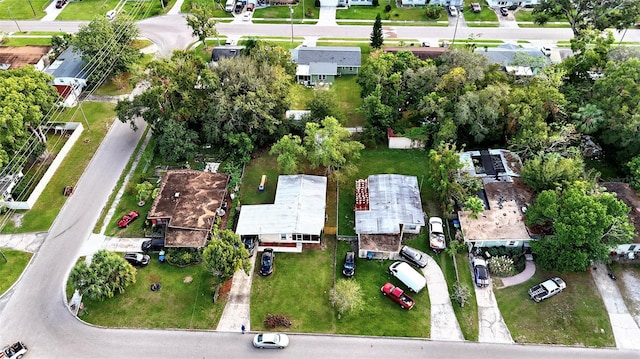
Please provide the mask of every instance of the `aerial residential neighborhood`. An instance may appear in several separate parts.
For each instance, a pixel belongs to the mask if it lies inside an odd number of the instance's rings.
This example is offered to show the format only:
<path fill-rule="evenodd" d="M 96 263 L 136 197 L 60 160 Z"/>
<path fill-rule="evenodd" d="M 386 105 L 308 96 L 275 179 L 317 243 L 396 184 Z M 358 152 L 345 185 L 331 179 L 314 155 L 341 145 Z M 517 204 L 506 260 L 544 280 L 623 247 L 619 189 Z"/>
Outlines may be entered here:
<path fill-rule="evenodd" d="M 296 0 L 292 1 L 118 0 L 6 0 L 0 2 L 0 241 L 0 358 L 59 357 L 153 357 L 252 357 L 269 348 L 289 357 L 389 357 L 399 348 L 410 354 L 458 358 L 477 348 L 502 357 L 635 357 L 640 350 L 640 150 L 637 133 L 640 79 L 640 6 L 632 3 L 594 7 L 592 0 L 580 0 L 569 5 L 553 0 L 524 2 Z"/>

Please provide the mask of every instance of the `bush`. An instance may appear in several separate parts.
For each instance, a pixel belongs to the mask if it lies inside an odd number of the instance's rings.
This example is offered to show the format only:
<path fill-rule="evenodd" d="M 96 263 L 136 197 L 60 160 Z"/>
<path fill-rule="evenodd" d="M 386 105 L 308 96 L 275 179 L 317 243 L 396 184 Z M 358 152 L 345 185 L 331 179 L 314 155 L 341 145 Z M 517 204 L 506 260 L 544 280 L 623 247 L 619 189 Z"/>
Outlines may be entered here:
<path fill-rule="evenodd" d="M 390 12 L 392 8 L 391 5 L 387 4 L 384 9 L 384 11 L 388 13 L 389 12 Z"/>
<path fill-rule="evenodd" d="M 378 7 L 379 5 L 379 0 L 373 0 L 372 3 L 372 4 L 374 7 Z"/>
<path fill-rule="evenodd" d="M 202 262 L 202 249 L 190 248 L 167 248 L 166 253 L 166 261 L 170 264 L 181 267 L 186 266 L 197 264 Z"/>
<path fill-rule="evenodd" d="M 425 8 L 425 14 L 428 19 L 438 19 L 443 9 L 444 8 L 440 5 L 427 5 Z"/>
<path fill-rule="evenodd" d="M 453 292 L 451 295 L 451 299 L 455 301 L 462 307 L 467 303 L 471 294 L 470 290 L 468 286 L 460 283 L 461 282 L 455 282 L 453 286 Z"/>
<path fill-rule="evenodd" d="M 526 263 L 524 252 L 522 247 L 512 247 L 500 246 L 498 247 L 493 247 L 483 248 L 482 252 L 486 251 L 493 257 L 505 256 L 509 257 L 512 261 L 514 266 L 514 272 L 518 273 L 524 270 Z"/>
<path fill-rule="evenodd" d="M 513 264 L 513 260 L 507 256 L 499 256 L 497 257 L 492 257 L 489 261 L 488 265 L 491 273 L 499 277 L 505 277 L 513 275 L 515 273 L 515 269 Z"/>
<path fill-rule="evenodd" d="M 291 328 L 292 322 L 284 315 L 279 315 L 267 314 L 266 319 L 265 317 L 264 323 L 265 327 L 269 329 L 273 329 L 279 327 Z"/>

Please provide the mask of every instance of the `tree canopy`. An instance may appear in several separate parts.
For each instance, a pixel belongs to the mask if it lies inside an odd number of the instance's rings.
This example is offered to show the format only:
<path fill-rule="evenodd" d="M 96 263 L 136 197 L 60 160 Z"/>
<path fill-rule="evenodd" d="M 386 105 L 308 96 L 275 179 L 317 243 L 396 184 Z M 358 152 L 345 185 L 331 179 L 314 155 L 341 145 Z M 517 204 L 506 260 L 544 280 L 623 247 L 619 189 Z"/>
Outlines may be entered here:
<path fill-rule="evenodd" d="M 191 14 L 186 16 L 187 25 L 192 29 L 192 34 L 198 38 L 202 42 L 205 49 L 207 48 L 206 42 L 206 38 L 216 36 L 218 35 L 216 28 L 216 21 L 212 18 L 213 16 L 209 8 L 200 6 L 194 3 L 191 8 Z"/>
<path fill-rule="evenodd" d="M 240 239 L 233 231 L 228 229 L 222 230 L 214 228 L 211 240 L 203 252 L 203 258 L 206 269 L 221 283 L 232 278 L 235 272 L 240 269 L 249 274 L 251 266 L 249 259 L 249 253 Z"/>
<path fill-rule="evenodd" d="M 84 260 L 76 264 L 69 275 L 69 279 L 74 288 L 78 290 L 80 294 L 94 300 L 102 300 L 113 297 L 116 293 L 123 293 L 127 287 L 136 282 L 136 269 L 130 264 L 119 254 L 105 250 L 100 250 L 93 255 L 91 262 L 88 266 Z"/>
<path fill-rule="evenodd" d="M 24 163 L 27 155 L 34 156 L 40 155 L 44 149 L 44 145 L 39 145 L 47 140 L 46 139 L 39 126 L 47 114 L 53 107 L 58 98 L 57 91 L 48 83 L 54 79 L 48 74 L 38 71 L 34 67 L 28 66 L 21 69 L 0 71 L 0 129 L 0 168 L 4 167 L 12 159 L 17 163 Z"/>
<path fill-rule="evenodd" d="M 562 191 L 548 190 L 541 192 L 533 205 L 529 207 L 526 213 L 526 219 L 527 225 L 545 229 L 548 234 L 540 239 L 531 242 L 531 248 L 537 256 L 537 261 L 544 269 L 562 272 L 569 271 L 584 271 L 595 261 L 606 260 L 611 248 L 618 244 L 627 243 L 634 237 L 634 228 L 629 222 L 627 215 L 629 208 L 612 194 L 604 192 L 591 193 L 589 184 L 582 182 L 576 182 Z"/>

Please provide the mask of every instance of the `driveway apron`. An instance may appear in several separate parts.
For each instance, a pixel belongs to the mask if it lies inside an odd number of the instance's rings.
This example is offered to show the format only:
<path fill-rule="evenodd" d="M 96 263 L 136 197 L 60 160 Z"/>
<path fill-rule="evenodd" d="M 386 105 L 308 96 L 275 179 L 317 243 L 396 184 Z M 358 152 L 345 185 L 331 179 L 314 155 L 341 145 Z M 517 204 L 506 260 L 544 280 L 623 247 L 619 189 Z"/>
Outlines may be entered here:
<path fill-rule="evenodd" d="M 256 257 L 256 253 L 251 259 L 252 264 L 249 275 L 245 274 L 243 270 L 239 270 L 234 274 L 232 283 L 227 302 L 224 309 L 217 327 L 217 331 L 240 332 L 243 325 L 248 332 L 250 329 L 250 310 L 251 286 L 254 272 L 254 268 Z"/>
<path fill-rule="evenodd" d="M 498 343 L 512 343 L 514 342 L 499 310 L 491 283 L 490 286 L 485 288 L 479 288 L 474 285 L 478 309 L 479 323 L 479 342 Z"/>
<path fill-rule="evenodd" d="M 445 279 L 440 267 L 430 256 L 427 256 L 428 262 L 426 267 L 422 269 L 426 279 L 431 305 L 431 333 L 430 338 L 434 340 L 452 340 L 463 341 L 464 337 L 461 330 L 453 309 Z"/>

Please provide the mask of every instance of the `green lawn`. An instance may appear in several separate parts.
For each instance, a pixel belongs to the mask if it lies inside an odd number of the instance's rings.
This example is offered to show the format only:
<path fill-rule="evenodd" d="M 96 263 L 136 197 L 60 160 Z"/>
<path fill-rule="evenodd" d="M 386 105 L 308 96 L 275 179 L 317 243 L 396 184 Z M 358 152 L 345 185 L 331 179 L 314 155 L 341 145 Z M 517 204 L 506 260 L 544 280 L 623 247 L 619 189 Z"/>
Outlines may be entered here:
<path fill-rule="evenodd" d="M 214 18 L 232 18 L 233 16 L 232 14 L 225 12 L 225 7 L 226 1 L 220 0 L 185 0 L 181 7 L 181 13 L 189 13 L 191 9 L 192 4 L 196 4 L 204 8 L 213 9 L 213 14 L 212 14 Z"/>
<path fill-rule="evenodd" d="M 615 347 L 615 342 L 606 309 L 597 289 L 589 273 L 564 273 L 560 275 L 567 283 L 567 289 L 561 293 L 540 303 L 536 303 L 529 298 L 527 291 L 532 286 L 558 274 L 546 272 L 538 268 L 533 278 L 526 282 L 516 286 L 499 289 L 494 289 L 499 308 L 515 342 L 522 343 L 556 344 L 576 346 L 601 347 Z"/>
<path fill-rule="evenodd" d="M 478 1 L 481 5 L 481 11 L 478 13 L 473 12 L 470 4 L 475 1 L 467 0 L 469 1 L 465 1 L 464 14 L 463 13 L 464 18 L 467 22 L 472 21 L 493 22 L 498 23 L 499 19 L 493 9 L 489 8 L 485 2 Z"/>
<path fill-rule="evenodd" d="M 319 9 L 315 7 L 315 0 L 301 0 L 297 5 L 293 6 L 294 13 L 292 17 L 296 23 L 301 23 L 303 19 L 306 20 L 317 20 L 319 17 Z M 291 19 L 290 6 L 270 6 L 263 8 L 256 8 L 254 16 L 255 18 L 274 19 Z M 315 21 L 309 21 L 312 23 Z"/>
<path fill-rule="evenodd" d="M 475 294 L 474 285 L 467 253 L 458 253 L 456 256 L 456 264 L 458 271 L 459 281 L 462 285 L 466 285 L 469 289 L 471 294 L 467 303 L 461 307 L 456 301 L 452 301 L 453 308 L 465 339 L 472 341 L 478 341 L 479 331 L 478 309 Z M 453 291 L 452 288 L 456 281 L 455 270 L 451 257 L 443 253 L 436 256 L 436 259 L 443 270 L 448 286 L 451 295 Z"/>
<path fill-rule="evenodd" d="M 399 9 L 394 1 L 390 1 L 386 3 L 382 1 L 379 6 L 352 6 L 347 9 L 340 9 L 336 11 L 336 20 L 356 19 L 359 20 L 369 20 L 374 21 L 377 14 L 380 14 L 382 21 L 426 21 L 433 22 L 447 19 L 446 15 L 443 11 L 438 19 L 427 19 L 424 8 L 422 7 L 405 8 Z M 387 4 L 391 5 L 391 11 L 387 13 L 383 10 Z M 387 24 L 384 22 L 383 26 Z"/>
<path fill-rule="evenodd" d="M 104 16 L 109 11 L 114 9 L 120 0 L 84 0 L 82 1 L 72 1 L 67 4 L 55 20 L 91 20 L 97 17 Z M 167 12 L 174 4 L 176 0 L 169 0 L 169 4 L 163 9 L 160 1 L 140 1 L 126 2 L 120 13 L 131 15 L 134 19 L 138 20 L 154 16 L 160 15 Z"/>
<path fill-rule="evenodd" d="M 8 249 L 1 249 L 2 253 L 0 253 L 0 295 L 4 294 L 20 276 L 26 267 L 32 256 L 31 253 Z"/>
<path fill-rule="evenodd" d="M 259 204 L 274 203 L 277 181 L 279 173 L 275 156 L 272 156 L 265 152 L 251 161 L 246 167 L 240 193 L 240 204 Z M 267 176 L 265 187 L 263 192 L 258 191 L 259 183 L 260 185 L 262 174 Z"/>
<path fill-rule="evenodd" d="M 427 157 L 425 151 L 415 150 L 396 150 L 383 148 L 381 149 L 368 149 L 362 152 L 361 159 L 357 162 L 358 172 L 355 176 L 346 180 L 345 183 L 340 185 L 339 198 L 339 219 L 338 230 L 340 235 L 355 235 L 354 228 L 354 217 L 353 204 L 355 200 L 355 180 L 367 178 L 370 174 L 378 174 L 393 173 L 407 175 L 413 175 L 418 177 L 418 183 L 421 187 L 421 195 L 424 207 L 426 203 L 432 196 L 428 184 L 423 182 L 424 174 L 428 169 Z"/>
<path fill-rule="evenodd" d="M 51 37 L 18 37 L 8 36 L 10 37 L 5 37 L 3 41 L 2 46 L 29 46 L 27 45 L 36 46 L 51 46 Z"/>
<path fill-rule="evenodd" d="M 4 0 L 0 2 L 0 19 L 7 20 L 30 20 L 39 19 L 45 15 L 44 10 L 52 0 Z"/>
<path fill-rule="evenodd" d="M 138 269 L 135 284 L 130 287 L 123 293 L 100 302 L 83 298 L 85 311 L 79 316 L 84 321 L 97 325 L 111 327 L 155 328 L 204 329 L 216 329 L 226 302 L 226 294 L 219 296 L 217 302 L 213 304 L 211 289 L 215 279 L 205 270 L 203 265 L 199 265 L 181 268 L 158 262 L 157 255 L 152 255 L 152 260 L 149 265 Z M 160 282 L 162 286 L 161 290 L 154 292 L 150 290 L 150 284 Z M 191 283 L 185 283 L 186 276 L 192 278 Z"/>
<path fill-rule="evenodd" d="M 363 126 L 365 122 L 364 116 L 359 112 L 355 110 L 361 106 L 362 106 L 363 101 L 360 95 L 360 86 L 356 83 L 357 79 L 357 75 L 345 75 L 335 79 L 334 84 L 330 87 L 330 91 L 334 92 L 339 102 L 339 106 L 346 120 L 343 126 L 348 127 Z"/>
<path fill-rule="evenodd" d="M 532 9 L 520 9 L 516 11 L 515 12 L 515 18 L 517 22 L 535 22 L 534 18 L 533 11 Z M 561 17 L 551 17 L 550 19 L 549 17 L 549 22 L 553 23 L 554 22 L 562 22 L 566 23 L 567 21 L 565 18 Z M 550 24 L 546 26 L 553 27 L 551 23 Z M 519 24 L 520 27 L 523 24 Z M 538 26 L 540 25 L 535 25 Z"/>
<path fill-rule="evenodd" d="M 76 108 L 66 109 L 56 121 L 63 122 L 81 122 L 85 128 L 82 134 L 49 183 L 32 209 L 26 212 L 23 219 L 23 225 L 19 228 L 15 228 L 12 221 L 8 221 L 3 229 L 3 233 L 22 233 L 48 230 L 66 199 L 62 194 L 62 189 L 66 186 L 75 185 L 100 144 L 115 116 L 113 112 L 114 104 L 95 102 L 83 102 L 82 106 L 87 118 L 90 128 L 86 129 L 86 124 L 81 112 Z"/>

